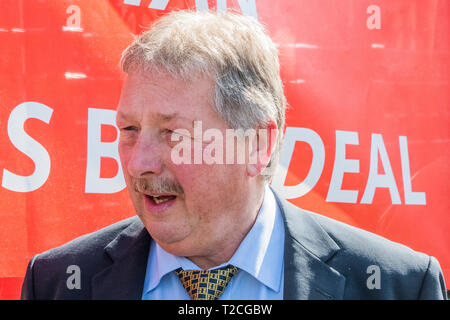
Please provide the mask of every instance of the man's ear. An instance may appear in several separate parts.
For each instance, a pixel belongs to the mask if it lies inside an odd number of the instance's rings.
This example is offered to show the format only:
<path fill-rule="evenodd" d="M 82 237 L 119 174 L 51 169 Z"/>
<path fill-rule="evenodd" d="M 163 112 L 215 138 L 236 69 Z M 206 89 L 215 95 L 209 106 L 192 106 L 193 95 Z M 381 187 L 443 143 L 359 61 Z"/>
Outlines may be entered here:
<path fill-rule="evenodd" d="M 258 129 L 256 133 L 256 137 L 251 142 L 248 162 L 247 163 L 247 173 L 249 177 L 254 177 L 260 174 L 268 165 L 278 137 L 278 129 L 275 121 L 271 119 L 268 124 L 264 127 Z"/>

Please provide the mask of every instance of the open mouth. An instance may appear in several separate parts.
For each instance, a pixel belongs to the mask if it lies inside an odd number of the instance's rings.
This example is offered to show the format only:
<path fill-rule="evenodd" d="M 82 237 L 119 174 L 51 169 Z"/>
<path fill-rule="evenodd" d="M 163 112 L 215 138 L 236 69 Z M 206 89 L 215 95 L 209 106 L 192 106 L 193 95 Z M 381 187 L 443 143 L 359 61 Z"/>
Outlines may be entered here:
<path fill-rule="evenodd" d="M 146 210 L 151 213 L 156 214 L 161 214 L 166 211 L 176 203 L 177 199 L 177 195 L 173 195 L 168 194 L 164 195 L 163 194 L 155 195 L 144 194 L 144 201 Z"/>
<path fill-rule="evenodd" d="M 147 195 L 145 196 L 155 204 L 158 205 L 165 202 L 172 200 L 173 200 L 177 197 L 173 195 L 169 195 L 153 196 Z"/>

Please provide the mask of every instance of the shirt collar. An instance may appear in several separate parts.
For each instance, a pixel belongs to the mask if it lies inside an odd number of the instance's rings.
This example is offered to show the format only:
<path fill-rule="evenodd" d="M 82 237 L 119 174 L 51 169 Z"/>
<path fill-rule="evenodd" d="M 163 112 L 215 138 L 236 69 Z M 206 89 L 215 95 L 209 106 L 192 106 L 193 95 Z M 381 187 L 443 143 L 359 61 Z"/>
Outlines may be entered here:
<path fill-rule="evenodd" d="M 273 290 L 278 292 L 281 285 L 281 278 L 283 270 L 284 229 L 283 223 L 280 212 L 273 193 L 266 184 L 264 199 L 256 220 L 253 226 L 242 242 L 233 256 L 227 264 L 231 264 L 245 271 Z"/>
<path fill-rule="evenodd" d="M 284 228 L 280 210 L 277 204 L 273 193 L 270 188 L 266 184 L 263 202 L 254 224 L 246 236 L 243 240 L 235 253 L 229 261 L 211 269 L 216 269 L 231 264 L 246 272 L 274 291 L 279 292 L 281 285 L 283 266 Z M 151 275 L 144 285 L 144 290 L 148 292 L 156 288 L 165 275 L 181 267 L 185 270 L 202 270 L 187 258 L 173 255 L 167 252 L 163 249 L 153 240 L 151 243 L 147 267 L 147 274 Z"/>

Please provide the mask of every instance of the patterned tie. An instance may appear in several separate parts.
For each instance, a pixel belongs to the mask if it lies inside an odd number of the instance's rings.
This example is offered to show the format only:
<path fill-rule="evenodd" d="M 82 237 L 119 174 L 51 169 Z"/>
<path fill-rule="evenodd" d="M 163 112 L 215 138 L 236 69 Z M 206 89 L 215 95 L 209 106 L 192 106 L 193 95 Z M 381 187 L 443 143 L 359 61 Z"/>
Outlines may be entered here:
<path fill-rule="evenodd" d="M 180 268 L 175 271 L 181 282 L 192 300 L 215 300 L 219 298 L 224 291 L 231 278 L 238 272 L 238 268 L 229 264 L 228 266 L 213 270 L 184 270 Z"/>

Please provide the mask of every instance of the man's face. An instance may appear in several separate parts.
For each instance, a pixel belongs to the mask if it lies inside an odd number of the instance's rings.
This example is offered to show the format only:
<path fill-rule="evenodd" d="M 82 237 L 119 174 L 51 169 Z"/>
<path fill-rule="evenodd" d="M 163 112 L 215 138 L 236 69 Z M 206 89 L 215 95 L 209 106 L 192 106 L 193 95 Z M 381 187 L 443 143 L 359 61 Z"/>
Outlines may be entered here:
<path fill-rule="evenodd" d="M 212 80 L 204 79 L 188 82 L 176 80 L 165 74 L 143 75 L 137 72 L 128 75 L 123 88 L 117 115 L 117 125 L 120 130 L 119 153 L 129 193 L 136 211 L 154 240 L 167 251 L 173 254 L 185 256 L 198 256 L 207 254 L 211 250 L 217 250 L 243 224 L 248 224 L 249 215 L 245 212 L 246 194 L 249 181 L 244 164 L 175 164 L 172 160 L 171 151 L 178 142 L 171 141 L 171 135 L 174 130 L 185 129 L 194 137 L 194 121 L 202 121 L 202 129 L 216 128 L 224 132 L 228 127 L 212 108 L 214 93 L 214 86 Z M 196 144 L 202 146 L 202 142 L 192 140 L 192 155 Z"/>

